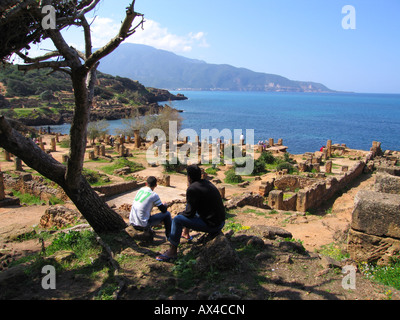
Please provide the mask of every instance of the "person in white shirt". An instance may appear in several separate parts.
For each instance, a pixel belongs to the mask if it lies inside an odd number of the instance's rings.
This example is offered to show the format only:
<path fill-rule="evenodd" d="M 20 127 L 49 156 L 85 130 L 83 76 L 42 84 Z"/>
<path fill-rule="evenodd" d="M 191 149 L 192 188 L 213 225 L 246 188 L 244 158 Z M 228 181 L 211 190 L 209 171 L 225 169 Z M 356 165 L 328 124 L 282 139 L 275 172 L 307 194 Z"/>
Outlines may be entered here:
<path fill-rule="evenodd" d="M 163 222 L 165 227 L 165 234 L 168 240 L 171 230 L 171 214 L 167 210 L 167 206 L 161 202 L 160 198 L 154 190 L 157 185 L 157 179 L 152 176 L 148 177 L 146 182 L 146 186 L 140 189 L 137 193 L 133 202 L 129 218 L 129 222 L 133 227 L 146 229 L 159 224 Z M 151 215 L 151 211 L 155 205 L 161 212 L 155 215 Z"/>

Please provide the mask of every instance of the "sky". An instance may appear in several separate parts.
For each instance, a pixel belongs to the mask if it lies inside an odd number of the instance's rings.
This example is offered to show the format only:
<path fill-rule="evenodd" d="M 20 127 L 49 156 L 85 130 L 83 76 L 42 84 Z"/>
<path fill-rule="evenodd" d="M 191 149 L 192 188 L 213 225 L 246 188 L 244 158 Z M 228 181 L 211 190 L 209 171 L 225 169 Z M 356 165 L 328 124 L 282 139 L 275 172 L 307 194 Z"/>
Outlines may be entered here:
<path fill-rule="evenodd" d="M 144 30 L 139 30 L 125 42 L 139 43 L 170 51 L 189 58 L 203 60 L 208 63 L 225 64 L 246 68 L 254 71 L 276 74 L 295 80 L 319 82 L 334 90 L 364 93 L 400 93 L 400 0 L 251 0 L 247 1 L 231 0 L 205 0 L 199 1 L 177 0 L 136 0 L 135 11 L 145 14 Z M 104 45 L 111 37 L 115 36 L 124 17 L 129 0 L 103 0 L 95 11 L 88 15 L 88 19 L 92 22 L 93 40 L 95 48 Z M 83 47 L 82 33 L 72 29 L 64 31 L 67 40 L 79 48 Z M 352 11 L 347 11 L 345 6 L 351 6 Z"/>

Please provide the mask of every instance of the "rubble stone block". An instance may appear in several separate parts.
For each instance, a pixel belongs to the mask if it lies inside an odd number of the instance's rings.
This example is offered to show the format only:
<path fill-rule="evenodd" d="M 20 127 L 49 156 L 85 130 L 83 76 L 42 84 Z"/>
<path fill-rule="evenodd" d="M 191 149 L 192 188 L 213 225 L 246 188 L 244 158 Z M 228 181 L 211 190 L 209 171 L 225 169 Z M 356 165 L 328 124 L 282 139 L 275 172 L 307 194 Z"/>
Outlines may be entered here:
<path fill-rule="evenodd" d="M 355 197 L 354 211 L 353 209 L 351 228 L 358 231 L 377 236 L 393 237 L 394 238 L 400 239 L 400 195 L 389 194 L 366 190 L 360 190 Z"/>

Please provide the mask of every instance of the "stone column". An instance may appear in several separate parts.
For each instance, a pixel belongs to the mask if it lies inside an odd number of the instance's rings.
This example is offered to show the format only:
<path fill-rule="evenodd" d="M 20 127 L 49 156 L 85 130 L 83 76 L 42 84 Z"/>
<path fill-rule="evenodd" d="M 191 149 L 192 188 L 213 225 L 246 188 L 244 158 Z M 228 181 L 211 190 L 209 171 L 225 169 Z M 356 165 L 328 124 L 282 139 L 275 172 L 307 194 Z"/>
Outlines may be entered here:
<path fill-rule="evenodd" d="M 274 146 L 274 140 L 275 139 L 271 138 L 269 140 L 269 146 L 272 147 Z"/>
<path fill-rule="evenodd" d="M 101 145 L 100 148 L 100 154 L 101 156 L 105 156 L 105 145 Z"/>
<path fill-rule="evenodd" d="M 22 162 L 20 158 L 16 157 L 15 158 L 15 170 L 18 171 L 23 171 L 22 166 Z"/>
<path fill-rule="evenodd" d="M 268 205 L 274 209 L 281 210 L 283 207 L 283 191 L 279 190 L 274 190 L 270 192 L 268 198 Z"/>
<path fill-rule="evenodd" d="M 89 151 L 89 158 L 90 160 L 94 160 L 95 159 L 95 155 L 94 151 Z"/>
<path fill-rule="evenodd" d="M 140 136 L 140 132 L 139 130 L 135 130 L 134 132 L 135 148 L 138 148 L 136 149 L 140 148 L 141 143 L 140 138 L 141 140 Z"/>
<path fill-rule="evenodd" d="M 328 158 L 332 156 L 332 140 L 328 140 L 327 143 L 327 156 Z"/>
<path fill-rule="evenodd" d="M 328 173 L 332 173 L 332 161 L 330 160 L 326 162 L 325 167 L 325 172 Z"/>
<path fill-rule="evenodd" d="M 218 189 L 220 193 L 222 199 L 226 198 L 225 197 L 225 187 L 218 187 Z"/>
<path fill-rule="evenodd" d="M 51 138 L 51 151 L 54 152 L 56 151 L 56 138 Z"/>
<path fill-rule="evenodd" d="M 126 147 L 123 145 L 120 146 L 119 155 L 120 157 L 124 157 L 126 152 Z"/>
<path fill-rule="evenodd" d="M 94 152 L 95 156 L 99 156 L 100 154 L 100 146 L 99 145 L 95 145 L 94 148 Z"/>
<path fill-rule="evenodd" d="M 4 150 L 5 157 L 5 161 L 11 161 L 11 154 L 6 150 Z"/>

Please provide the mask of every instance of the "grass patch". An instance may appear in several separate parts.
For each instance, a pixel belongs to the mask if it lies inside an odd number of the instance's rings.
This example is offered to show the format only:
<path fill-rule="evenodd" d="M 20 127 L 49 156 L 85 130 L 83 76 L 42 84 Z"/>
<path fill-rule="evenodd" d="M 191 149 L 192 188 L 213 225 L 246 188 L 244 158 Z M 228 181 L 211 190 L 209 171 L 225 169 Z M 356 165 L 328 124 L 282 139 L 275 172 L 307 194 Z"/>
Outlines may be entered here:
<path fill-rule="evenodd" d="M 342 250 L 342 248 L 338 245 L 334 243 L 330 243 L 332 244 L 323 245 L 319 251 L 319 253 L 323 255 L 328 256 L 334 259 L 334 260 L 341 261 L 350 257 L 348 253 Z"/>
<path fill-rule="evenodd" d="M 101 170 L 108 174 L 113 175 L 115 170 L 120 169 L 125 167 L 129 167 L 132 173 L 135 172 L 139 171 L 144 169 L 143 165 L 140 164 L 129 160 L 125 158 L 119 158 L 111 165 L 102 167 Z"/>
<path fill-rule="evenodd" d="M 17 191 L 13 190 L 13 195 L 18 198 L 20 199 L 20 203 L 28 205 L 41 205 L 46 203 L 45 201 L 40 199 L 40 197 L 36 196 L 26 193 L 22 193 L 19 191 Z"/>
<path fill-rule="evenodd" d="M 230 221 L 228 221 L 225 225 L 223 229 L 225 231 L 233 230 L 235 232 L 242 230 L 246 230 L 250 229 L 250 227 L 241 225 L 241 224 L 236 222 Z"/>
<path fill-rule="evenodd" d="M 390 263 L 384 266 L 379 266 L 373 263 L 367 264 L 369 263 L 364 262 L 359 265 L 359 268 L 362 274 L 367 278 L 382 284 L 396 288 L 398 290 L 400 290 L 400 256 L 395 256 L 397 257 L 392 257 Z"/>
<path fill-rule="evenodd" d="M 97 171 L 92 170 L 85 168 L 83 170 L 83 175 L 87 180 L 91 186 L 99 186 L 107 184 L 111 182 L 107 176 L 101 174 Z"/>

